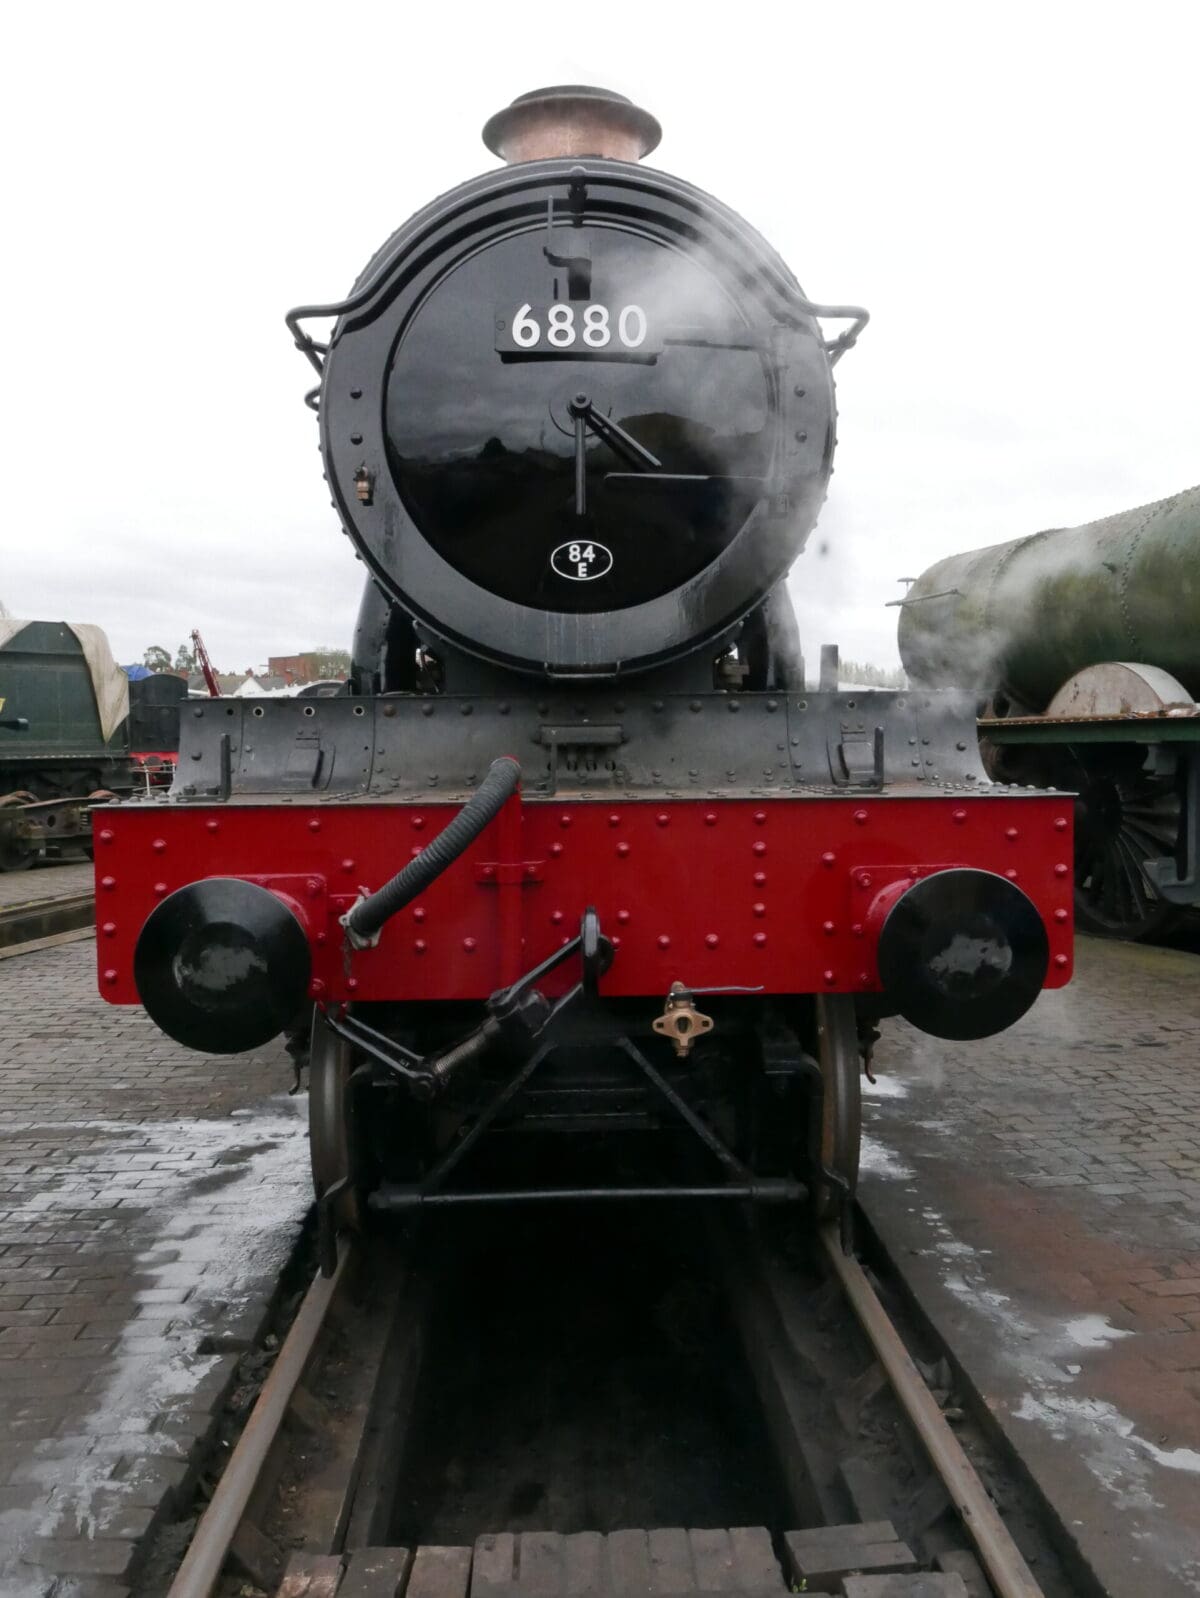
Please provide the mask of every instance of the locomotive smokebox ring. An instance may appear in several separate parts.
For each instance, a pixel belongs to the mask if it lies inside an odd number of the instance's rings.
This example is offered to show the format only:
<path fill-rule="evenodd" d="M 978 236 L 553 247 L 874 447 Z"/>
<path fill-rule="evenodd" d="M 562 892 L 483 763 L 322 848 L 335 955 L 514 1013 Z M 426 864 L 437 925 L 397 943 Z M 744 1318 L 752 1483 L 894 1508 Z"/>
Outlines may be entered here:
<path fill-rule="evenodd" d="M 1049 948 L 1045 926 L 1033 902 L 1013 883 L 998 875 L 973 869 L 948 869 L 919 880 L 901 894 L 887 911 L 878 943 L 878 970 L 886 992 L 906 1020 L 931 1035 L 958 1040 L 978 1039 L 998 1033 L 1017 1021 L 1033 1003 L 1041 989 L 1048 968 Z"/>
<path fill-rule="evenodd" d="M 176 890 L 154 909 L 141 930 L 135 950 L 134 973 L 139 996 L 152 1019 L 168 1036 L 190 1048 L 218 1054 L 232 1054 L 263 1045 L 279 1034 L 295 1017 L 306 998 L 311 968 L 309 945 L 300 921 L 280 898 L 263 887 L 236 878 L 211 878 Z"/>

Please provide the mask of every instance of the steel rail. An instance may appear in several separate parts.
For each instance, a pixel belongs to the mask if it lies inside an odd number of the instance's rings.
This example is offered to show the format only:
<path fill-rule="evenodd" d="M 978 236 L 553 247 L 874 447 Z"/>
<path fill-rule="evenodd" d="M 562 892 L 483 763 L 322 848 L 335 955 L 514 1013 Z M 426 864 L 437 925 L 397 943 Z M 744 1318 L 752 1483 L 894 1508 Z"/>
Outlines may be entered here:
<path fill-rule="evenodd" d="M 1045 1598 L 1039 1586 L 975 1470 L 904 1345 L 861 1266 L 843 1251 L 836 1228 L 825 1226 L 821 1232 L 821 1242 L 833 1270 L 868 1337 L 898 1399 L 960 1515 L 999 1598 Z"/>
<path fill-rule="evenodd" d="M 297 1385 L 305 1370 L 345 1273 L 351 1247 L 342 1241 L 335 1271 L 328 1277 L 317 1275 L 307 1292 L 210 1501 L 199 1522 L 185 1556 L 168 1591 L 167 1598 L 210 1598 L 271 1448 L 281 1428 Z"/>

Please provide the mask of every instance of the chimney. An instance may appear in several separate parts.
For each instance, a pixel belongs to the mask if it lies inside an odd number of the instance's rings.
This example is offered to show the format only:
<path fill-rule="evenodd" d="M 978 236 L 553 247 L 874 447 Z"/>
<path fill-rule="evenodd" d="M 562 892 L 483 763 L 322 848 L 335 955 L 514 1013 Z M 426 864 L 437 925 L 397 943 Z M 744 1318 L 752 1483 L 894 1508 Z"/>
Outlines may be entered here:
<path fill-rule="evenodd" d="M 524 94 L 489 119 L 481 133 L 486 147 L 509 164 L 545 159 L 593 156 L 630 162 L 639 161 L 659 144 L 662 130 L 656 119 L 621 95 L 600 88 L 584 86 L 555 86 Z"/>

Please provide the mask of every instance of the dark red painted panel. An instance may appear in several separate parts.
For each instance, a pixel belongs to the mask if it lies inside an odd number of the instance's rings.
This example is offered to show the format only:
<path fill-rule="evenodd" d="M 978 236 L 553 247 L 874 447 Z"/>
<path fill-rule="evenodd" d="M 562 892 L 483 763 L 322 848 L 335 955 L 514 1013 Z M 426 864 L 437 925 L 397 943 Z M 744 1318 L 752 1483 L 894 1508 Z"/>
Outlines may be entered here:
<path fill-rule="evenodd" d="M 869 919 L 871 903 L 891 883 L 955 865 L 1008 875 L 1034 900 L 1047 924 L 1051 953 L 1048 987 L 1069 980 L 1072 954 L 1072 806 L 1066 798 L 1033 793 L 916 798 L 810 797 L 708 801 L 513 801 L 461 860 L 386 928 L 379 947 L 346 957 L 337 920 L 362 889 L 376 889 L 446 824 L 458 806 L 403 803 L 109 806 L 95 832 L 100 990 L 112 1002 L 136 1002 L 131 963 L 137 935 L 150 910 L 169 892 L 206 876 L 241 876 L 264 884 L 302 906 L 314 951 L 314 995 L 328 999 L 481 998 L 520 975 L 576 931 L 583 909 L 594 904 L 618 952 L 601 990 L 613 996 L 665 993 L 674 979 L 695 987 L 740 984 L 772 992 L 859 991 L 878 988 Z"/>

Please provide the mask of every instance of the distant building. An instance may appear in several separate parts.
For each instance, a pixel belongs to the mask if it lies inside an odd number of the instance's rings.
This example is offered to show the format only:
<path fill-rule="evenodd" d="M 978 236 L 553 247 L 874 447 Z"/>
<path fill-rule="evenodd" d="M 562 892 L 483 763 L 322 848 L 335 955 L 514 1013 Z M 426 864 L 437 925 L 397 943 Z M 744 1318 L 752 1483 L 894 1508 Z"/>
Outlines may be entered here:
<path fill-rule="evenodd" d="M 334 678 L 344 679 L 346 672 L 330 669 L 330 662 L 327 656 L 313 651 L 285 657 L 270 657 L 267 666 L 267 675 L 280 678 L 289 686 Z"/>

